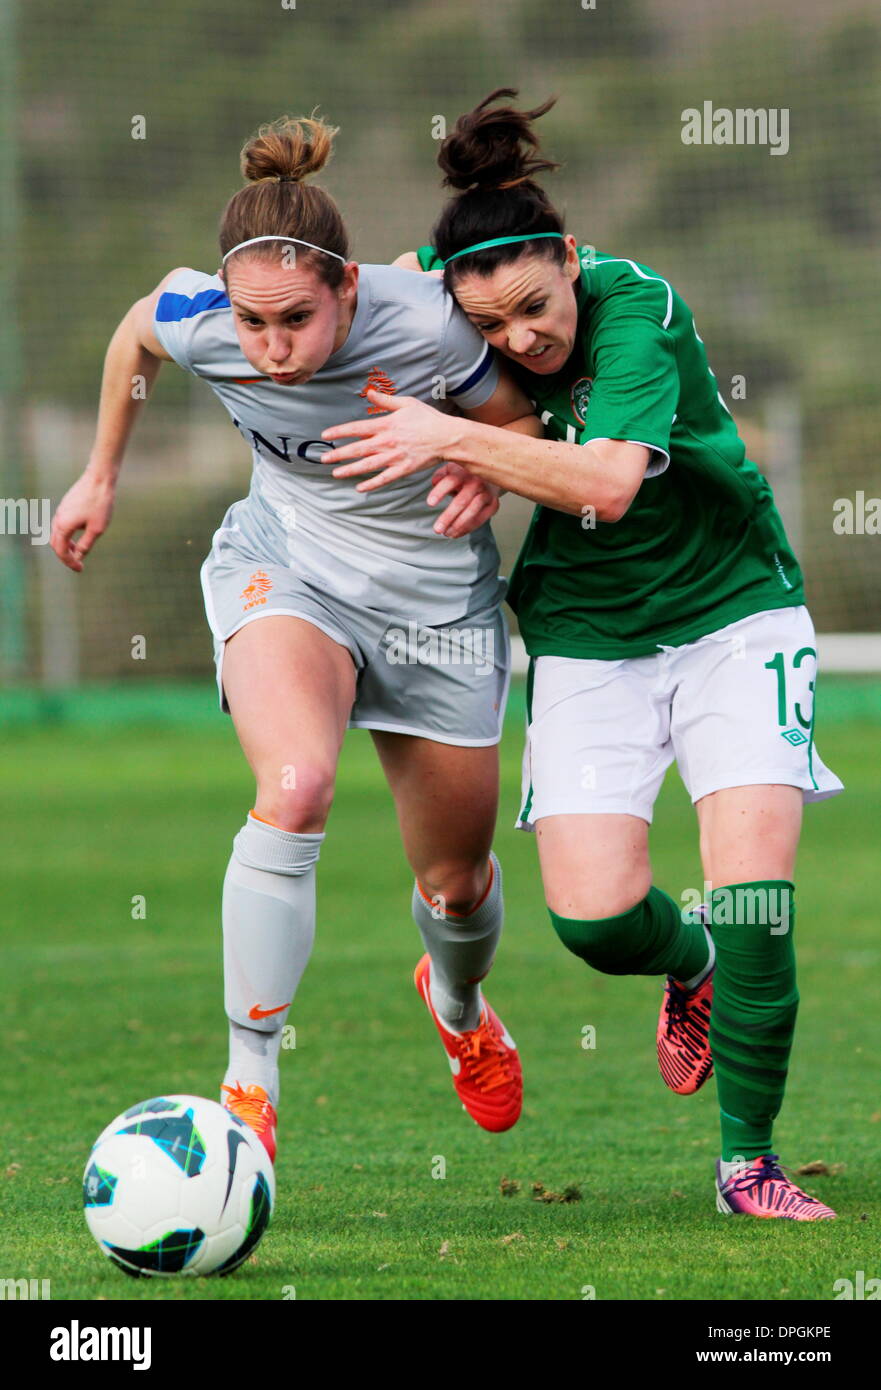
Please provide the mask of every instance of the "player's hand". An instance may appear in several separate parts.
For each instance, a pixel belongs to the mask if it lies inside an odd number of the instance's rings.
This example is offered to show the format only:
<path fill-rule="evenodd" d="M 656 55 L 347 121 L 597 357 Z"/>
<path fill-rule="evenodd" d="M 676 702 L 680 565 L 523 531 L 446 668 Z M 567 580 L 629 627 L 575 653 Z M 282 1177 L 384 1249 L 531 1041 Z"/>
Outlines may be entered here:
<path fill-rule="evenodd" d="M 333 477 L 346 478 L 375 473 L 375 477 L 357 485 L 357 491 L 369 492 L 408 475 L 443 462 L 461 427 L 461 417 L 449 415 L 411 397 L 382 393 L 371 388 L 366 391 L 368 401 L 390 412 L 381 416 L 339 424 L 322 431 L 322 440 L 335 440 L 350 436 L 359 436 L 354 442 L 329 450 L 323 455 L 322 463 L 333 466 Z"/>
<path fill-rule="evenodd" d="M 108 527 L 113 510 L 115 489 L 113 484 L 95 477 L 87 468 L 64 496 L 55 511 L 50 537 L 51 547 L 62 562 L 72 570 L 79 572 L 84 568 L 82 562 L 96 540 Z M 77 542 L 72 538 L 81 529 L 84 533 Z"/>
<path fill-rule="evenodd" d="M 469 534 L 488 521 L 498 511 L 501 490 L 494 485 L 472 475 L 459 464 L 446 462 L 433 474 L 432 487 L 427 498 L 428 505 L 435 506 L 447 496 L 452 499 L 434 524 L 434 531 L 453 540 Z"/>

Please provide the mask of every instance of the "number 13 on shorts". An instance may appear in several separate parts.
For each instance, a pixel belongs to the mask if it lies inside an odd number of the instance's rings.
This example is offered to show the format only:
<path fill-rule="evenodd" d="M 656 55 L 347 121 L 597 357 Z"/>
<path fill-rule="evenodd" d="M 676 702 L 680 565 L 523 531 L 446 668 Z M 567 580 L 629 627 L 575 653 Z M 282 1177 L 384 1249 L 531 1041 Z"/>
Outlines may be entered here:
<path fill-rule="evenodd" d="M 802 667 L 807 663 L 808 669 L 816 672 L 817 654 L 815 647 L 803 646 L 789 660 L 786 652 L 778 651 L 765 665 L 765 669 L 776 673 L 777 699 L 777 722 L 785 731 L 783 735 L 794 746 L 811 741 L 813 724 L 815 680 L 810 678 L 807 682 L 808 699 L 794 698 L 795 691 L 800 695 L 805 683 Z M 791 678 L 787 686 L 787 664 L 791 664 Z M 790 714 L 790 698 L 792 702 L 792 714 Z"/>
<path fill-rule="evenodd" d="M 815 695 L 818 664 L 816 637 L 807 607 L 801 605 L 761 612 L 734 623 L 676 652 L 671 658 L 680 673 L 673 700 L 671 731 L 679 766 L 693 799 L 725 787 L 768 784 L 794 785 L 802 789 L 806 801 L 825 799 L 843 790 L 842 782 L 823 763 L 814 744 Z"/>

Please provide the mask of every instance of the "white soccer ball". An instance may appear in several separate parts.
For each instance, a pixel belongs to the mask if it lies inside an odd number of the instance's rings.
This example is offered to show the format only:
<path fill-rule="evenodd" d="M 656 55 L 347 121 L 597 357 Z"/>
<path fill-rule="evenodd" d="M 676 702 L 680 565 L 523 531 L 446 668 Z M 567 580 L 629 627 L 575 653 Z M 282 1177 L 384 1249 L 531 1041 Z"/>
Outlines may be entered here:
<path fill-rule="evenodd" d="M 191 1095 L 168 1095 L 141 1102 L 127 1109 L 102 1131 L 92 1148 L 82 1181 L 85 1219 L 102 1252 L 115 1264 L 131 1276 L 151 1276 L 229 1274 L 253 1252 L 269 1223 L 275 1196 L 274 1170 L 262 1142 L 250 1128 L 215 1101 Z"/>

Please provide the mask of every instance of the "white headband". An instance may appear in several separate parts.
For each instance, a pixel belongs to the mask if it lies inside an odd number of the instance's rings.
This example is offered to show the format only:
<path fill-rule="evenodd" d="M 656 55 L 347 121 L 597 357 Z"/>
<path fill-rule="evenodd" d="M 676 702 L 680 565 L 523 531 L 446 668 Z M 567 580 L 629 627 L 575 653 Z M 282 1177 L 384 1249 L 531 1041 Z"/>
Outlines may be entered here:
<path fill-rule="evenodd" d="M 345 258 L 336 253 L 330 251 L 298 238 L 280 235 L 265 235 L 252 238 L 242 242 L 230 249 L 222 258 L 222 263 L 225 263 L 229 256 L 241 249 L 254 244 L 271 240 L 282 240 L 305 245 L 341 260 L 345 265 Z"/>

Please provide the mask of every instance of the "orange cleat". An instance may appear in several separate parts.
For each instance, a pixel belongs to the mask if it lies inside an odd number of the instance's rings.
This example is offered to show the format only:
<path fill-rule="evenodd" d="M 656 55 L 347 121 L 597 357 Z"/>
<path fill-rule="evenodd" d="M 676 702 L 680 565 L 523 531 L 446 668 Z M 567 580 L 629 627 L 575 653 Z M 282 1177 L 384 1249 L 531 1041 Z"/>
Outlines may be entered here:
<path fill-rule="evenodd" d="M 415 968 L 414 983 L 425 1002 L 442 1040 L 453 1076 L 453 1084 L 465 1110 L 481 1127 L 492 1132 L 502 1132 L 512 1127 L 520 1116 L 522 1105 L 522 1072 L 515 1043 L 485 999 L 477 1028 L 457 1034 L 448 1030 L 437 1015 L 430 998 L 430 956 L 426 954 Z"/>
<path fill-rule="evenodd" d="M 235 1087 L 223 1084 L 221 1090 L 230 1093 L 222 1101 L 223 1106 L 252 1129 L 262 1142 L 273 1165 L 276 1154 L 276 1141 L 277 1113 L 264 1089 L 255 1083 L 244 1088 L 237 1082 Z"/>

